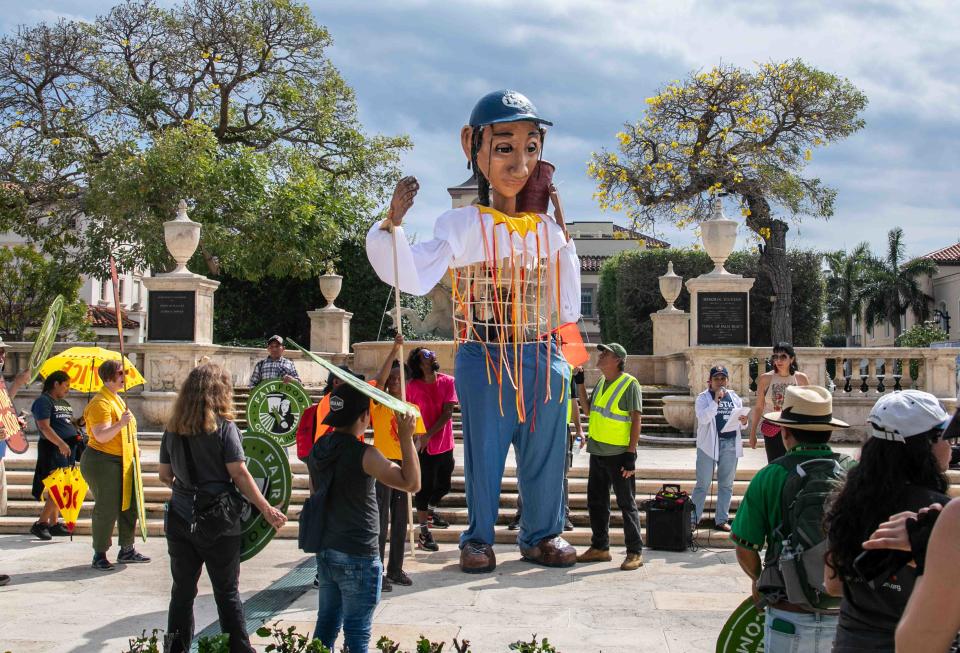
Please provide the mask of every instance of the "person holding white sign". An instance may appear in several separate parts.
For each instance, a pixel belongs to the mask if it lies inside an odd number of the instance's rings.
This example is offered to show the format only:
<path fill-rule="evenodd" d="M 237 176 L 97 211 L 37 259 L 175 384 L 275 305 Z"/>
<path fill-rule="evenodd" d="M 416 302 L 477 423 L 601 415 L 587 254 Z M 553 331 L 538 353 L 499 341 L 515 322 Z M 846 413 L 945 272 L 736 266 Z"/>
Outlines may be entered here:
<path fill-rule="evenodd" d="M 693 495 L 695 525 L 701 518 L 707 493 L 712 483 L 714 470 L 717 470 L 718 489 L 714 529 L 729 532 L 728 514 L 738 460 L 743 454 L 740 429 L 748 423 L 748 410 L 743 408 L 743 400 L 732 390 L 727 388 L 729 374 L 724 366 L 715 366 L 710 370 L 709 385 L 696 399 L 697 435 L 696 483 Z"/>

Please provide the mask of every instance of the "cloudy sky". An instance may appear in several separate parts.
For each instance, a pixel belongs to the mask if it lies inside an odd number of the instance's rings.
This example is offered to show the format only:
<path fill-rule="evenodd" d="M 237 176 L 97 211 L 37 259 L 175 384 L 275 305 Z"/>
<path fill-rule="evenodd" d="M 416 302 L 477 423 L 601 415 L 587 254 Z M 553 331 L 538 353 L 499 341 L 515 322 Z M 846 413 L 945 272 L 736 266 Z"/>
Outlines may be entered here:
<path fill-rule="evenodd" d="M 403 158 L 404 172 L 420 178 L 422 190 L 409 222 L 417 230 L 427 234 L 433 217 L 450 205 L 446 189 L 468 176 L 457 135 L 477 97 L 503 86 L 523 91 L 555 125 L 546 142 L 545 156 L 558 165 L 557 178 L 570 220 L 622 219 L 616 214 L 603 214 L 591 198 L 595 186 L 585 173 L 590 152 L 616 145 L 615 135 L 623 123 L 641 117 L 645 98 L 688 72 L 722 63 L 751 67 L 754 62 L 795 58 L 846 77 L 869 96 L 866 128 L 845 141 L 815 152 L 809 172 L 839 191 L 836 215 L 829 221 L 809 219 L 791 229 L 788 242 L 803 247 L 839 249 L 867 239 L 877 251 L 883 247 L 888 228 L 903 226 L 910 254 L 917 255 L 960 241 L 960 42 L 960 15 L 946 2 L 715 0 L 549 0 L 464 0 L 308 0 L 319 22 L 329 28 L 336 42 L 329 54 L 357 94 L 363 122 L 370 132 L 410 135 L 416 147 Z M 0 0 L 0 30 L 7 33 L 20 23 L 31 23 L 64 15 L 88 20 L 109 9 L 114 0 L 46 0 L 42 3 Z M 693 233 L 664 229 L 658 234 L 677 246 L 693 242 Z"/>

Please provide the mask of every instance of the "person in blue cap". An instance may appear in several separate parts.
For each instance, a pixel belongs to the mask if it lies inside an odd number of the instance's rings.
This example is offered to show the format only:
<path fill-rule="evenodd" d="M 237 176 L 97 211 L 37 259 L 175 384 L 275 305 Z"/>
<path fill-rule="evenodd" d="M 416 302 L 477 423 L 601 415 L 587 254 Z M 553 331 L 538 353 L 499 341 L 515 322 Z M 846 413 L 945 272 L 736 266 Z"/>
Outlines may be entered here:
<path fill-rule="evenodd" d="M 714 522 L 714 529 L 730 532 L 728 518 L 738 460 L 743 454 L 741 430 L 747 423 L 747 415 L 741 415 L 726 427 L 735 410 L 743 409 L 743 400 L 731 389 L 727 388 L 729 373 L 723 365 L 711 367 L 707 388 L 696 398 L 695 407 L 697 423 L 696 483 L 693 494 L 695 524 L 701 520 L 707 493 L 712 483 L 715 469 L 717 473 L 717 501 Z"/>
<path fill-rule="evenodd" d="M 410 294 L 426 295 L 449 271 L 454 309 L 454 337 L 458 344 L 455 366 L 456 390 L 463 414 L 465 479 L 469 524 L 460 541 L 460 567 L 467 573 L 485 573 L 495 569 L 494 528 L 498 517 L 500 488 L 508 449 L 513 444 L 524 509 L 517 538 L 523 557 L 546 566 L 570 566 L 576 563 L 576 552 L 560 535 L 563 528 L 563 480 L 566 446 L 566 403 L 570 388 L 570 366 L 561 353 L 555 331 L 580 319 L 580 268 L 573 240 L 567 235 L 552 178 L 553 166 L 540 160 L 547 126 L 551 125 L 525 96 L 509 89 L 488 93 L 478 101 L 461 133 L 461 148 L 478 181 L 478 203 L 445 212 L 436 219 L 432 238 L 410 245 L 402 231 L 403 218 L 413 204 L 419 185 L 413 176 L 398 182 L 385 220 L 374 224 L 367 235 L 367 256 L 380 278 Z M 547 198 L 553 202 L 554 215 L 547 214 Z M 399 274 L 394 276 L 394 256 Z"/>

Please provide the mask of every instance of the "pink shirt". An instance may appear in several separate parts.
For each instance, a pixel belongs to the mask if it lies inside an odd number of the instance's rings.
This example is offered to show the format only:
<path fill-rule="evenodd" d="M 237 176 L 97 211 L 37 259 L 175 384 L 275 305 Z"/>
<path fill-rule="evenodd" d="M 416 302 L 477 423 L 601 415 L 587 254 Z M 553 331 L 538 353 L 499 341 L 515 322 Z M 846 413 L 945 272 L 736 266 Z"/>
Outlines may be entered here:
<path fill-rule="evenodd" d="M 437 373 L 435 383 L 431 384 L 419 379 L 413 379 L 408 382 L 406 389 L 406 396 L 408 401 L 418 406 L 422 416 L 424 424 L 429 431 L 442 414 L 444 404 L 458 402 L 455 386 L 454 378 L 445 374 Z M 454 448 L 452 418 L 444 426 L 441 430 L 433 435 L 427 445 L 426 450 L 428 454 L 435 455 L 447 452 Z"/>

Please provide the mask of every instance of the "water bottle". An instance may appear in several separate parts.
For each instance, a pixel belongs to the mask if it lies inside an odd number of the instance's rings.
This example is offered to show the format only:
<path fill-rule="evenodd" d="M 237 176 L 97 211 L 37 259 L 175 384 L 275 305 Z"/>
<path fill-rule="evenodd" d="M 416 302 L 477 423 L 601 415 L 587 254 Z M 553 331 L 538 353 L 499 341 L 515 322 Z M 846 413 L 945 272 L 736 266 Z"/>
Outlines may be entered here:
<path fill-rule="evenodd" d="M 581 453 L 581 448 L 583 440 L 582 436 L 577 435 L 573 444 L 573 452 L 575 456 Z"/>

